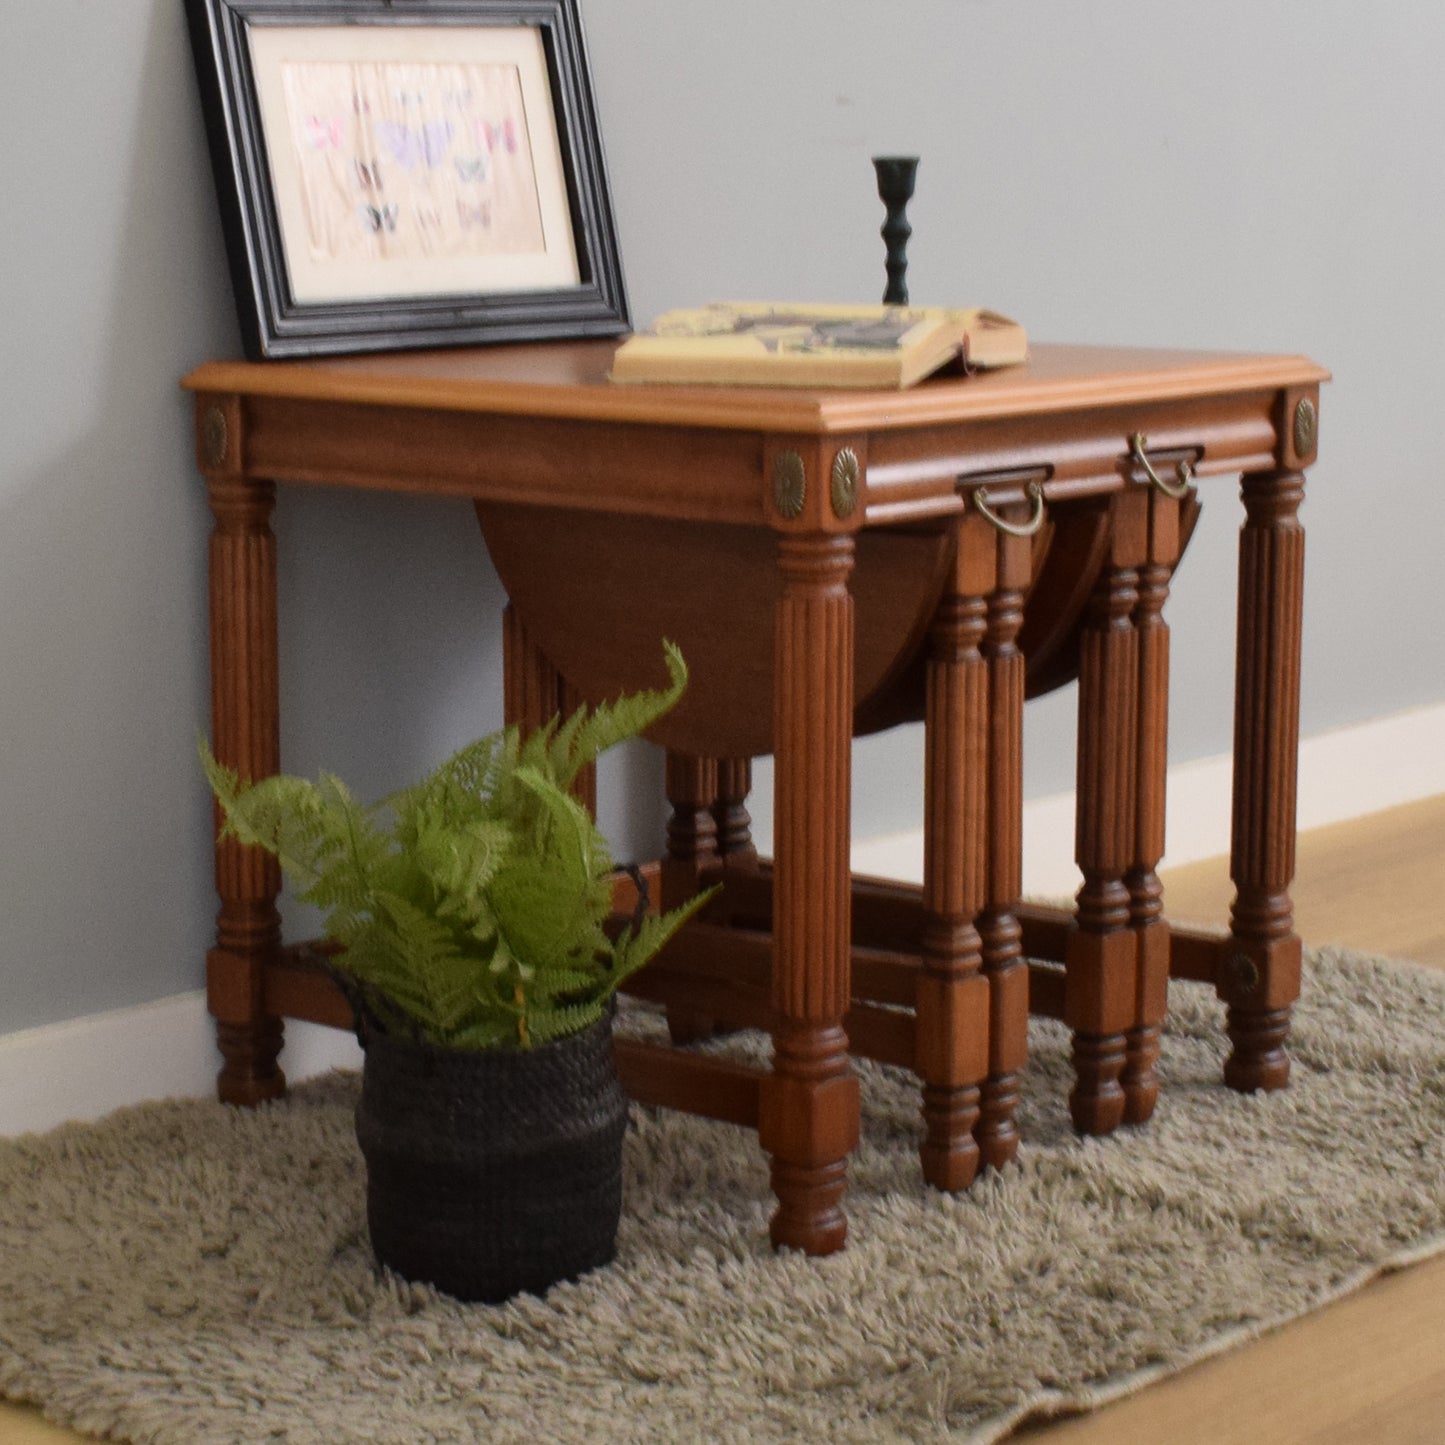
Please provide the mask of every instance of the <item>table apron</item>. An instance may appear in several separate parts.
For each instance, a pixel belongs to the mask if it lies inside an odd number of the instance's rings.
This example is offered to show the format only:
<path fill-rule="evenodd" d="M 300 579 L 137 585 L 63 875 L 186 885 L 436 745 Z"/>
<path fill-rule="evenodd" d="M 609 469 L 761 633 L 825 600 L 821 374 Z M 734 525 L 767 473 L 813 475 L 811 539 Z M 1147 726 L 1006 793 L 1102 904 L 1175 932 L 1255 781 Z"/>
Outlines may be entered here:
<path fill-rule="evenodd" d="M 1032 417 L 1006 418 L 875 434 L 869 438 L 865 515 L 868 525 L 893 524 L 958 511 L 974 484 L 1000 483 L 990 495 L 1000 502 L 1023 498 L 1021 478 L 1032 475 L 1044 479 L 1046 500 L 1055 501 L 1116 492 L 1135 478 L 1137 470 L 1130 457 L 1130 439 L 1139 432 L 1147 435 L 1150 455 L 1162 464 L 1187 459 L 1199 476 L 1268 469 L 1278 464 L 1280 393 L 1273 391 L 1162 403 L 1145 403 Z"/>
<path fill-rule="evenodd" d="M 248 476 L 273 480 L 524 503 L 541 506 L 755 526 L 767 524 L 766 433 L 558 418 L 539 426 L 535 418 L 256 396 L 242 398 L 241 470 Z M 951 514 L 964 504 L 969 479 L 1001 481 L 994 500 L 1008 502 L 1025 475 L 1043 477 L 1048 501 L 1116 492 L 1135 477 L 1129 438 L 1142 431 L 1158 463 L 1188 460 L 1199 477 L 1271 468 L 1281 456 L 1282 393 L 1266 391 L 875 431 L 862 440 L 866 461 L 858 525 L 883 526 Z"/>
<path fill-rule="evenodd" d="M 753 432 L 560 419 L 538 422 L 536 418 L 262 397 L 243 397 L 243 471 L 258 478 L 674 518 L 693 521 L 757 524 L 764 520 L 763 439 Z"/>

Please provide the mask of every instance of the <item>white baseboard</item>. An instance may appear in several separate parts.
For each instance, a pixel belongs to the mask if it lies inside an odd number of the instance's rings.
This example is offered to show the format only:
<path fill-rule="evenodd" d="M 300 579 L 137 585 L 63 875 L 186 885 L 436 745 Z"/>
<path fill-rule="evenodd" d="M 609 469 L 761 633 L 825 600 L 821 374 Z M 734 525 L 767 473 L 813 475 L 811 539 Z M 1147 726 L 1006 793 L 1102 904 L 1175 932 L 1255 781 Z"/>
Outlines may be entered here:
<path fill-rule="evenodd" d="M 0 1036 L 0 1136 L 45 1130 L 68 1120 L 94 1120 L 124 1105 L 162 1097 L 212 1097 L 221 1060 L 202 991 L 195 991 L 144 1004 Z M 360 1049 L 352 1035 L 306 1023 L 288 1021 L 281 1065 L 292 1082 L 337 1067 L 360 1067 Z"/>
<path fill-rule="evenodd" d="M 202 992 L 0 1036 L 0 1136 L 47 1129 L 69 1119 L 94 1119 L 122 1105 L 154 1098 L 212 1095 L 220 1060 Z M 1445 703 L 1323 733 L 1301 742 L 1298 814 L 1300 828 L 1321 827 L 1445 791 L 1445 707 Z M 1182 764 L 1169 772 L 1168 862 L 1178 864 L 1220 855 L 1229 848 L 1231 762 L 1225 755 Z M 1072 793 L 1028 801 L 1024 810 L 1025 889 L 1031 895 L 1067 895 L 1076 890 L 1079 878 L 1072 862 L 1074 809 Z M 293 1082 L 334 1067 L 359 1067 L 361 1053 L 352 1035 L 295 1021 L 287 1024 L 282 1066 Z M 918 881 L 922 875 L 922 834 L 921 830 L 854 842 L 852 860 L 855 871 Z"/>
<path fill-rule="evenodd" d="M 1301 740 L 1296 818 L 1301 829 L 1321 827 L 1445 792 L 1445 703 L 1335 729 Z M 1232 761 L 1228 754 L 1184 763 L 1169 769 L 1166 865 L 1178 865 L 1226 854 L 1230 845 Z M 1074 794 L 1067 793 L 1026 801 L 1023 822 L 1025 893 L 1031 896 L 1071 895 L 1081 880 L 1073 861 Z M 851 861 L 855 871 L 918 882 L 922 879 L 923 835 L 921 829 L 854 842 Z"/>

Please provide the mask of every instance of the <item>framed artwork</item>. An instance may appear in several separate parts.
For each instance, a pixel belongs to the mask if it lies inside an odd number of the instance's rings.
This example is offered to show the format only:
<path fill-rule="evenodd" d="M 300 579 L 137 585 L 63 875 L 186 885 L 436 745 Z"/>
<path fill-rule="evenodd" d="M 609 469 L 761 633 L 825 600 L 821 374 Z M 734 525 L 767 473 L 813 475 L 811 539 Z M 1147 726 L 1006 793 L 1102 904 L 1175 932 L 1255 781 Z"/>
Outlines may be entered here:
<path fill-rule="evenodd" d="M 577 0 L 185 0 L 244 346 L 251 359 L 620 333 L 630 324 Z"/>

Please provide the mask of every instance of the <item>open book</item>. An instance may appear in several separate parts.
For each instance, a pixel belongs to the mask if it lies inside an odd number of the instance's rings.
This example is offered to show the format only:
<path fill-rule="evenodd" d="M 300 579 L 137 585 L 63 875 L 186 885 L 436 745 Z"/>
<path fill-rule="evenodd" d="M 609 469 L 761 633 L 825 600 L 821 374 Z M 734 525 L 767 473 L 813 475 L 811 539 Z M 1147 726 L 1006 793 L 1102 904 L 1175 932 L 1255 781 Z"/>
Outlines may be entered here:
<path fill-rule="evenodd" d="M 666 312 L 647 330 L 624 340 L 614 355 L 611 376 L 615 382 L 717 383 L 779 386 L 905 388 L 951 363 L 969 369 L 1015 365 L 1027 359 L 1027 340 L 1022 326 L 992 311 L 874 305 L 858 306 L 752 303 L 718 303 L 701 309 Z"/>

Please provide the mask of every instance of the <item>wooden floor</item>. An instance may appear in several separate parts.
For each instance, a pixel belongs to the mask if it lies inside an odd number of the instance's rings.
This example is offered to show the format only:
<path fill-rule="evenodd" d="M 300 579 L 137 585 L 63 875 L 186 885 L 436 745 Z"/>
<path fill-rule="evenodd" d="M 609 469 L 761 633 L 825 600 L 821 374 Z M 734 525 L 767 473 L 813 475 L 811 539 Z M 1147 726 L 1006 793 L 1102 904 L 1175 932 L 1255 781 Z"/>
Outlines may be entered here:
<path fill-rule="evenodd" d="M 1379 1280 L 1348 1298 L 1279 1331 L 1086 1417 L 1022 1432 L 1030 1445 L 1129 1445 L 1166 1440 L 1173 1445 L 1436 1445 L 1445 1440 L 1445 1258 Z M 1301 836 L 1295 894 L 1298 931 L 1309 944 L 1333 942 L 1445 967 L 1445 800 L 1444 796 Z M 1181 921 L 1220 922 L 1225 917 L 1231 892 L 1223 860 L 1173 871 L 1165 876 L 1168 913 Z M 73 1445 L 84 1438 L 47 1424 L 36 1412 L 0 1405 L 0 1445 Z"/>
<path fill-rule="evenodd" d="M 1283 1329 L 1087 1416 L 1022 1433 L 1029 1445 L 1127 1445 L 1150 1440 L 1183 1445 L 1435 1445 L 1445 1440 L 1445 1257 L 1383 1279 Z M 1445 794 L 1426 801 L 1301 835 L 1295 889 L 1297 931 L 1310 944 L 1333 942 L 1445 968 Z M 1217 921 L 1227 908 L 1231 889 L 1222 859 L 1165 874 L 1167 912 L 1179 920 Z"/>

